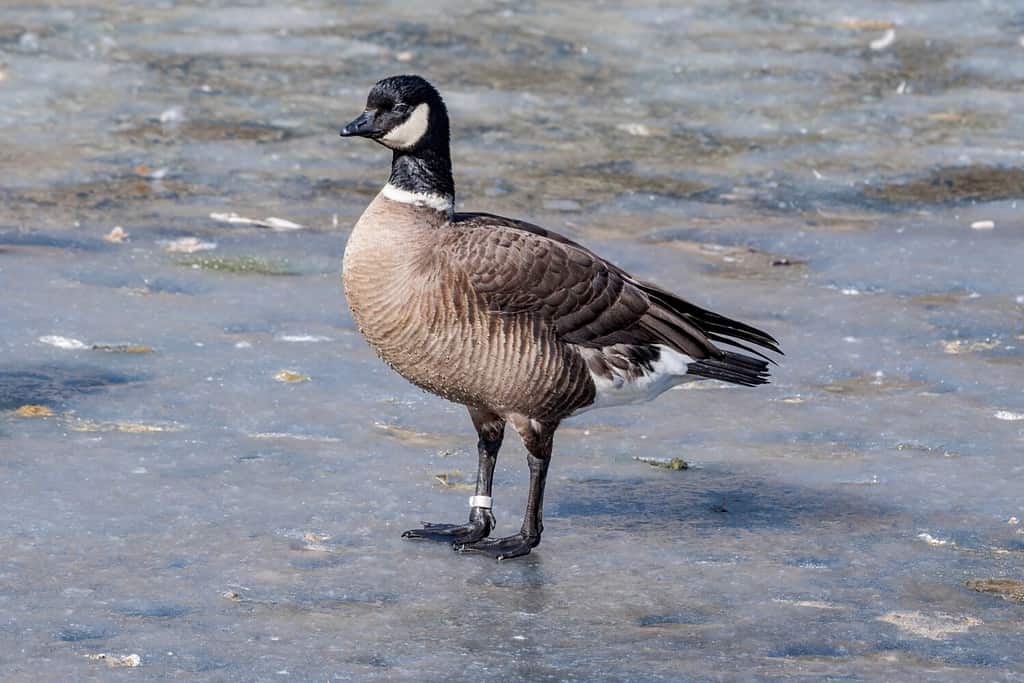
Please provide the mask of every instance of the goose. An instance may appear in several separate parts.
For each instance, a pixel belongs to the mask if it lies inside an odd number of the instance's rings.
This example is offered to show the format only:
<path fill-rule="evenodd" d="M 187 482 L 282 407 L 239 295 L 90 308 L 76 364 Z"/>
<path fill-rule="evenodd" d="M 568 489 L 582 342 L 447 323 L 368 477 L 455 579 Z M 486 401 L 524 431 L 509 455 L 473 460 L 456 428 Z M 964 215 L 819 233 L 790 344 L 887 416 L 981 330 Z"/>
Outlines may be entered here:
<path fill-rule="evenodd" d="M 382 360 L 415 386 L 466 407 L 478 436 L 478 471 L 467 524 L 429 524 L 402 533 L 405 538 L 448 542 L 458 551 L 483 553 L 499 560 L 527 555 L 541 542 L 544 490 L 556 428 L 567 418 L 592 409 L 648 401 L 679 383 L 710 378 L 751 387 L 767 383 L 770 358 L 761 350 L 782 354 L 777 341 L 764 331 L 694 305 L 663 288 L 637 278 L 569 238 L 526 222 L 487 213 L 456 213 L 448 111 L 438 91 L 421 76 L 401 75 L 382 79 L 371 88 L 363 112 L 339 131 L 342 137 L 365 137 L 392 150 L 391 176 L 352 228 L 342 260 L 344 290 L 355 324 Z M 519 534 L 493 539 L 492 479 L 507 423 L 524 442 L 530 474 L 528 500 Z M 747 353 L 719 348 L 722 343 Z"/>

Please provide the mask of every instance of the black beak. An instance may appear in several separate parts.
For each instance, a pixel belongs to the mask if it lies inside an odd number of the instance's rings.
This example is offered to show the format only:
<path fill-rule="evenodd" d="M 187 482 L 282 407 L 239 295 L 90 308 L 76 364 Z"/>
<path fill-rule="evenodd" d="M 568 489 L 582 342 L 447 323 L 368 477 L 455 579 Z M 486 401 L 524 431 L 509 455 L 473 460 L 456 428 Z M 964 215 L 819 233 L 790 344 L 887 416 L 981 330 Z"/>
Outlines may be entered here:
<path fill-rule="evenodd" d="M 375 112 L 369 111 L 364 111 L 360 116 L 343 127 L 340 131 L 340 136 L 345 137 L 357 136 L 366 137 L 371 137 L 380 132 L 376 129 L 375 120 Z"/>

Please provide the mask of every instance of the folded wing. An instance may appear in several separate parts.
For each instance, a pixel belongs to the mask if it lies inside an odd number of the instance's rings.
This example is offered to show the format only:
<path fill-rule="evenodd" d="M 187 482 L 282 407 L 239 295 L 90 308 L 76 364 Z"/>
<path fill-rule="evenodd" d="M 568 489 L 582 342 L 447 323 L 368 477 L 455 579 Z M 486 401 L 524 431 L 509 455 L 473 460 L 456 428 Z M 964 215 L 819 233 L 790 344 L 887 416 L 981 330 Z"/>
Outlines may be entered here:
<path fill-rule="evenodd" d="M 694 360 L 687 373 L 743 384 L 759 384 L 767 381 L 767 356 L 755 347 L 781 354 L 776 340 L 761 330 L 698 307 L 657 286 L 639 280 L 580 245 L 560 235 L 531 224 L 488 214 L 457 214 L 447 229 L 451 231 L 444 243 L 447 256 L 465 272 L 476 292 L 485 300 L 489 309 L 497 314 L 530 314 L 541 324 L 552 326 L 560 340 L 587 348 L 597 349 L 619 345 L 634 347 L 664 345 Z M 758 357 L 721 350 L 716 342 L 742 349 Z"/>

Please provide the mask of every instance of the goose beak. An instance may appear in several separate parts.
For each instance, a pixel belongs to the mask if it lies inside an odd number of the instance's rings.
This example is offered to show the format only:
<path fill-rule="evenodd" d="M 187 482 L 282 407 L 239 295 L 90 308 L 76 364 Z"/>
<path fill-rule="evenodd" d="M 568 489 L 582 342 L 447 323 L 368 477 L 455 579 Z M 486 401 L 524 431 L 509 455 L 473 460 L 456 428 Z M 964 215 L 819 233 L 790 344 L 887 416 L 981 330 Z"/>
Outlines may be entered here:
<path fill-rule="evenodd" d="M 345 137 L 359 136 L 364 137 L 369 137 L 379 133 L 375 125 L 374 118 L 375 112 L 369 111 L 364 111 L 360 116 L 343 127 L 340 131 L 340 136 Z"/>

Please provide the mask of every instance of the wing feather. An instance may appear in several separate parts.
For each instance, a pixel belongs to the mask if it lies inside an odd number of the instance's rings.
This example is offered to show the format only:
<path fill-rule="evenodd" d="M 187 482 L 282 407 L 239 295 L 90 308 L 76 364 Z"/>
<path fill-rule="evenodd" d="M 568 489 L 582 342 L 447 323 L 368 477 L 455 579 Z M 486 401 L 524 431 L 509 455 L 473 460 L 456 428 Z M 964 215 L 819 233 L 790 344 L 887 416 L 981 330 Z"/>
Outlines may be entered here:
<path fill-rule="evenodd" d="M 578 244 L 558 234 L 528 223 L 485 213 L 455 214 L 443 247 L 449 259 L 465 273 L 472 287 L 485 301 L 490 310 L 499 314 L 530 314 L 539 324 L 552 326 L 559 338 L 568 343 L 596 349 L 619 344 L 638 346 L 664 344 L 697 360 L 711 358 L 734 365 L 744 359 L 758 369 L 765 361 L 720 350 L 714 342 L 730 344 L 770 361 L 766 355 L 742 342 L 781 354 L 776 340 L 761 330 L 696 306 L 655 285 L 637 279 Z M 721 373 L 733 378 L 723 367 Z"/>

